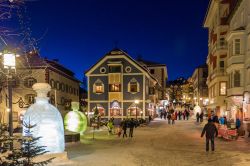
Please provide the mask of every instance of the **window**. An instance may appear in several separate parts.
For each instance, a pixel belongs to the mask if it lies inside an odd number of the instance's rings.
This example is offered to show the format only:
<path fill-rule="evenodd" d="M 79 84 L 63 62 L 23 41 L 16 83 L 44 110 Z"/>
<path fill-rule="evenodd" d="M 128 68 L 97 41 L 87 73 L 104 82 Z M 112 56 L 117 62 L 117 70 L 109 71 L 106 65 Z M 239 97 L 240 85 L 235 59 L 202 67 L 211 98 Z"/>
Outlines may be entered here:
<path fill-rule="evenodd" d="M 225 45 L 225 39 L 224 38 L 220 38 L 220 47 L 224 47 Z"/>
<path fill-rule="evenodd" d="M 50 85 L 53 89 L 55 85 L 55 82 L 52 78 L 50 81 Z"/>
<path fill-rule="evenodd" d="M 128 92 L 135 93 L 139 92 L 139 85 L 138 81 L 134 78 L 129 82 L 128 87 Z"/>
<path fill-rule="evenodd" d="M 119 84 L 110 84 L 109 87 L 109 91 L 112 92 L 120 92 L 121 90 L 121 85 Z"/>
<path fill-rule="evenodd" d="M 33 104 L 35 100 L 35 95 L 33 94 L 27 94 L 25 97 L 25 99 L 26 103 L 31 104 Z"/>
<path fill-rule="evenodd" d="M 154 95 L 155 93 L 155 88 L 153 87 L 149 87 L 149 95 Z"/>
<path fill-rule="evenodd" d="M 127 66 L 125 69 L 126 72 L 129 73 L 133 70 L 132 69 L 130 66 Z"/>
<path fill-rule="evenodd" d="M 65 88 L 65 90 L 68 94 L 69 88 L 68 90 L 68 85 L 66 83 Z"/>
<path fill-rule="evenodd" d="M 220 68 L 224 69 L 224 61 L 220 61 Z"/>
<path fill-rule="evenodd" d="M 100 73 L 104 74 L 105 72 L 106 74 L 106 68 L 105 67 L 101 67 L 100 69 Z"/>
<path fill-rule="evenodd" d="M 65 87 L 64 83 L 61 83 L 61 89 L 63 93 L 65 91 Z"/>
<path fill-rule="evenodd" d="M 120 66 L 115 66 L 111 65 L 113 66 L 109 66 L 109 73 L 121 73 L 121 66 L 119 65 Z"/>
<path fill-rule="evenodd" d="M 35 78 L 30 77 L 25 79 L 25 83 L 24 83 L 26 87 L 30 87 L 29 88 L 33 86 L 37 81 Z"/>
<path fill-rule="evenodd" d="M 229 57 L 231 57 L 233 53 L 233 47 L 232 42 L 230 42 L 228 47 Z"/>
<path fill-rule="evenodd" d="M 240 53 L 240 39 L 235 39 L 235 55 L 239 55 Z"/>
<path fill-rule="evenodd" d="M 226 90 L 227 90 L 226 86 L 226 82 L 220 82 L 220 95 L 226 95 Z"/>
<path fill-rule="evenodd" d="M 98 94 L 104 93 L 104 86 L 103 82 L 99 79 L 97 80 L 96 80 L 93 86 L 93 92 L 97 94 Z"/>
<path fill-rule="evenodd" d="M 240 71 L 235 71 L 234 76 L 234 87 L 240 87 Z"/>
<path fill-rule="evenodd" d="M 155 70 L 154 69 L 150 69 L 150 73 L 153 74 L 155 74 Z"/>
<path fill-rule="evenodd" d="M 56 89 L 59 90 L 60 90 L 60 85 L 59 81 L 56 81 L 55 86 Z"/>

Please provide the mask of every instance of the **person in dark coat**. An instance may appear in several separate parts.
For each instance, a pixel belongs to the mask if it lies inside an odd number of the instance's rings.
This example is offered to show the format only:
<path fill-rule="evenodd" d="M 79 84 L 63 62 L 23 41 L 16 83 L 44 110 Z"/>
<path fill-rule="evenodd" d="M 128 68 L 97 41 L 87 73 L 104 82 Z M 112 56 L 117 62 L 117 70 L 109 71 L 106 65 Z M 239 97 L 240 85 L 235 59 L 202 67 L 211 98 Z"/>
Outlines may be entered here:
<path fill-rule="evenodd" d="M 164 110 L 163 115 L 165 120 L 166 120 L 167 112 L 165 111 Z"/>
<path fill-rule="evenodd" d="M 186 111 L 186 120 L 190 119 L 189 118 L 190 113 L 189 112 L 188 110 L 184 110 Z"/>
<path fill-rule="evenodd" d="M 200 114 L 200 122 L 203 122 L 203 119 L 204 115 L 203 110 Z"/>
<path fill-rule="evenodd" d="M 128 121 L 126 120 L 124 120 L 121 125 L 122 126 L 123 134 L 123 139 L 125 135 L 126 138 L 127 136 L 127 131 Z"/>
<path fill-rule="evenodd" d="M 201 137 L 203 137 L 206 132 L 206 151 L 209 151 L 209 141 L 211 141 L 211 148 L 213 152 L 215 149 L 214 139 L 215 135 L 217 138 L 218 134 L 218 131 L 215 125 L 212 120 L 212 119 L 209 118 L 208 121 L 209 122 L 205 125 L 201 134 Z"/>
<path fill-rule="evenodd" d="M 135 127 L 135 122 L 133 118 L 129 121 L 129 137 L 131 137 L 132 139 L 133 135 L 133 131 Z"/>
<path fill-rule="evenodd" d="M 168 122 L 169 125 L 171 122 L 171 113 L 169 112 L 167 116 Z"/>
<path fill-rule="evenodd" d="M 196 114 L 196 119 L 197 123 L 199 123 L 200 115 L 198 111 Z"/>

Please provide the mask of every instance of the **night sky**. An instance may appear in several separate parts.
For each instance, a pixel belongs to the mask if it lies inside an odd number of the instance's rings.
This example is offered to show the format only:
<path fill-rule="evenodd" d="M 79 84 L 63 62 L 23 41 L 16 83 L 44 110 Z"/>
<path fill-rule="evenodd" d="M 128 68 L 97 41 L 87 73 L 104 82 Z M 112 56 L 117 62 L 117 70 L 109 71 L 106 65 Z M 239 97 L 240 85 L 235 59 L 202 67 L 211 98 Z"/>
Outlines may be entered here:
<path fill-rule="evenodd" d="M 43 57 L 54 58 L 59 59 L 61 63 L 76 73 L 77 78 L 82 79 L 83 73 L 106 53 L 115 47 L 116 40 L 118 43 L 118 47 L 128 52 L 131 56 L 135 58 L 140 54 L 144 59 L 167 64 L 169 77 L 171 80 L 181 76 L 187 77 L 191 75 L 195 67 L 205 62 L 207 54 L 207 30 L 203 28 L 203 21 L 207 10 L 208 0 L 146 0 L 48 0 L 33 0 L 27 3 L 28 11 L 31 21 L 32 35 L 37 38 L 43 38 L 39 42 L 39 48 Z"/>

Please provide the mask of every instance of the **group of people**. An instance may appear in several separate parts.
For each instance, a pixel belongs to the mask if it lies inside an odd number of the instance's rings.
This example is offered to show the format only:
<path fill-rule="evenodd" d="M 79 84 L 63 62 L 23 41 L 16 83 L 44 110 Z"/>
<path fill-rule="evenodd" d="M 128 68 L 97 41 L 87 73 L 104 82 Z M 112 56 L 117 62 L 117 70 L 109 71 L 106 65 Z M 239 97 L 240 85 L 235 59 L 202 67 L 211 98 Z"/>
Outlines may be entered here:
<path fill-rule="evenodd" d="M 196 115 L 196 121 L 197 123 L 201 122 L 202 124 L 204 117 L 204 115 L 203 110 L 201 113 L 197 112 Z"/>
<path fill-rule="evenodd" d="M 130 119 L 127 118 L 127 119 L 121 121 L 120 125 L 116 128 L 116 131 L 114 131 L 115 128 L 114 123 L 114 119 L 111 118 L 108 122 L 107 124 L 108 132 L 109 135 L 113 134 L 115 132 L 118 136 L 119 138 L 122 134 L 123 136 L 123 138 L 128 136 L 132 138 L 133 136 L 134 128 L 136 128 L 138 124 L 138 121 L 132 118 Z M 127 131 L 129 128 L 129 132 L 127 136 Z"/>
<path fill-rule="evenodd" d="M 168 124 L 173 124 L 171 125 L 175 124 L 175 120 L 183 120 L 181 119 L 186 120 L 188 120 L 190 115 L 190 112 L 186 109 L 183 111 L 176 111 L 172 109 L 173 110 L 167 111 L 166 110 L 160 111 L 160 116 L 161 120 L 163 117 L 166 121 L 166 119 L 168 120 Z"/>

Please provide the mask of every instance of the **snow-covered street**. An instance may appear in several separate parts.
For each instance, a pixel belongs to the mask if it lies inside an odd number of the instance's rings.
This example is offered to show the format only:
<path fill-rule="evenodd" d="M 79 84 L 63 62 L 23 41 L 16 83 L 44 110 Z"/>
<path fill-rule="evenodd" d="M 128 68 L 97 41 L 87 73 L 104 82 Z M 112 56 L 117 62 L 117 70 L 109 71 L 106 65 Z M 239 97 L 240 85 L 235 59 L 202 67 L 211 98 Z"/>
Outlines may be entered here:
<path fill-rule="evenodd" d="M 202 126 L 200 125 L 196 125 L 194 121 L 176 121 L 176 125 L 168 125 L 166 121 L 158 119 L 155 119 L 149 126 L 137 128 L 135 129 L 134 138 L 118 138 L 116 135 L 112 136 L 108 136 L 106 131 L 97 132 L 95 135 L 96 140 L 92 140 L 92 135 L 90 134 L 83 137 L 81 143 L 74 144 L 67 146 L 66 150 L 67 150 L 70 160 L 75 163 L 71 165 L 102 166 L 186 166 L 190 165 L 194 166 L 201 165 L 208 165 L 212 166 L 214 165 L 227 166 L 236 165 L 245 166 L 250 165 L 250 142 L 244 139 L 240 138 L 236 141 L 232 141 L 230 142 L 219 139 L 215 140 L 216 147 L 215 152 L 205 152 L 205 142 L 204 138 L 200 138 L 200 134 Z"/>

